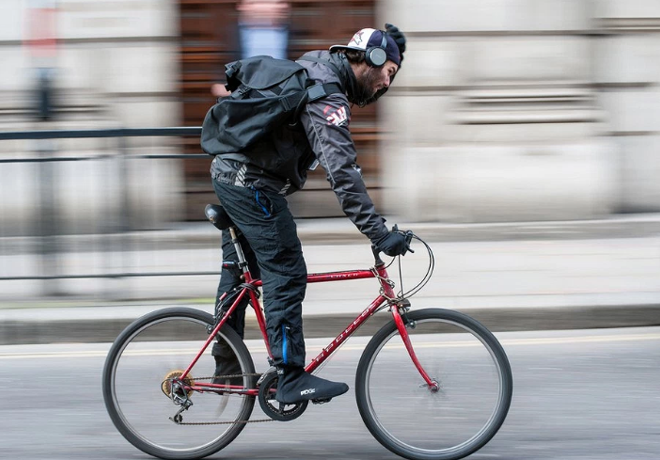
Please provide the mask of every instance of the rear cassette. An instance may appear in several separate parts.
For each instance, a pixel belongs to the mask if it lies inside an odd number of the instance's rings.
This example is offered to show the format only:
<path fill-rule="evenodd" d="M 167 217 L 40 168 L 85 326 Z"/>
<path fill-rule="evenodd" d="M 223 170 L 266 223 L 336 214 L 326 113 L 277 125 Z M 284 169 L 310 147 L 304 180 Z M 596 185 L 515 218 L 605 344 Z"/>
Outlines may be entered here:
<path fill-rule="evenodd" d="M 173 370 L 167 374 L 161 384 L 161 391 L 169 398 L 173 400 L 175 396 L 184 397 L 189 398 L 193 392 L 190 388 L 185 392 L 182 387 L 190 387 L 194 386 L 194 379 L 189 375 L 181 381 L 178 380 L 184 372 L 183 370 Z"/>

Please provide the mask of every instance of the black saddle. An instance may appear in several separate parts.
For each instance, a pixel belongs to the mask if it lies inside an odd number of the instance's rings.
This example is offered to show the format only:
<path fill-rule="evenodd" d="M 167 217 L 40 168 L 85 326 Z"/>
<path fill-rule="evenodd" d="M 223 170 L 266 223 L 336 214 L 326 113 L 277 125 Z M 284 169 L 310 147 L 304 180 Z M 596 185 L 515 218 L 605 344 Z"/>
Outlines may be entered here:
<path fill-rule="evenodd" d="M 208 219 L 214 226 L 220 230 L 224 230 L 234 225 L 231 219 L 222 206 L 213 204 L 208 204 L 205 208 L 205 214 Z"/>

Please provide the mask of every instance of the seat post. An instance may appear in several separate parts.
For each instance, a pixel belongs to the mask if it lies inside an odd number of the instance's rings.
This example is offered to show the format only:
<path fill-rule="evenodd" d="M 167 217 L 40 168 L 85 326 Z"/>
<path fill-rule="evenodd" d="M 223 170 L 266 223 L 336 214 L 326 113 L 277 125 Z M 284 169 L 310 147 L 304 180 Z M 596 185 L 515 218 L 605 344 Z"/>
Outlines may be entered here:
<path fill-rule="evenodd" d="M 248 270 L 248 265 L 245 257 L 234 226 L 230 226 L 228 229 L 237 254 L 239 267 L 245 274 Z"/>

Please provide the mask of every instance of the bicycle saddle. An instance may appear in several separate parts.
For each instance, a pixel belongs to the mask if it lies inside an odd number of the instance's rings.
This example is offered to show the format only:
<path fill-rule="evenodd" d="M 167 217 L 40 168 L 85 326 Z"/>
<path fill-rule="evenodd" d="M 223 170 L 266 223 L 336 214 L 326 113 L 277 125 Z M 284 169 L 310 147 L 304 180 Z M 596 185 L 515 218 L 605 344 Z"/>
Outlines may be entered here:
<path fill-rule="evenodd" d="M 222 206 L 214 204 L 208 204 L 205 208 L 205 214 L 208 219 L 214 226 L 220 230 L 226 229 L 234 225 L 231 219 Z"/>

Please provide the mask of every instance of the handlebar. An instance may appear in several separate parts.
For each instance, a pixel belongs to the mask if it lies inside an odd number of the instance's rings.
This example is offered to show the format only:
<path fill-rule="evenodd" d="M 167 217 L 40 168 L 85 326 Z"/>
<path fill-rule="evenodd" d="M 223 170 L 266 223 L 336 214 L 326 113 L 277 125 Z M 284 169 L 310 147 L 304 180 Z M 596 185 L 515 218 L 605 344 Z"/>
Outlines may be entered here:
<path fill-rule="evenodd" d="M 399 287 L 400 291 L 395 295 L 400 299 L 408 298 L 418 293 L 431 279 L 435 265 L 435 258 L 431 247 L 423 240 L 416 235 L 411 231 L 399 231 L 396 225 L 391 231 L 397 232 L 404 235 L 407 251 L 414 252 L 410 247 L 410 243 L 414 239 L 424 247 L 428 254 L 428 267 L 426 273 L 420 281 L 412 289 L 404 289 L 403 284 L 403 275 L 402 271 L 401 258 L 397 257 L 399 264 L 398 270 L 399 274 Z M 375 262 L 375 268 L 385 267 L 385 264 L 380 257 L 381 251 L 373 243 L 371 247 Z M 393 258 L 388 266 L 395 262 Z"/>

